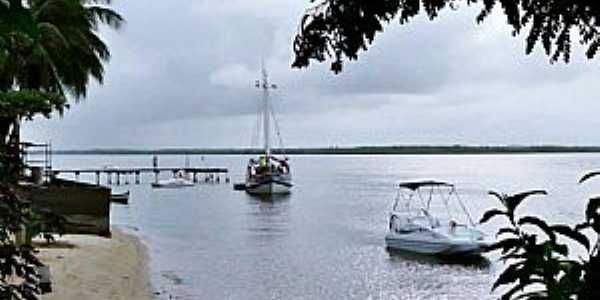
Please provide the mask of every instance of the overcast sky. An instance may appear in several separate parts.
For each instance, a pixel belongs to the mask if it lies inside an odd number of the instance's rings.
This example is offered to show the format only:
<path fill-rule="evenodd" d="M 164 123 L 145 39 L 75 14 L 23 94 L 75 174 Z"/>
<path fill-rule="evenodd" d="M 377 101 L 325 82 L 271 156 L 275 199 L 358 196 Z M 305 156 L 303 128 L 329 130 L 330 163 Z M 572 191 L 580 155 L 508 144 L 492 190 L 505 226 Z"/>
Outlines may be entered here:
<path fill-rule="evenodd" d="M 252 84 L 260 75 L 260 61 L 263 56 L 272 78 L 281 87 L 272 96 L 285 146 L 331 146 L 409 144 L 473 144 L 480 145 L 533 144 L 600 145 L 600 90 L 598 61 L 585 61 L 581 48 L 576 51 L 571 64 L 549 64 L 539 49 L 533 56 L 524 56 L 523 38 L 513 38 L 499 13 L 481 25 L 475 25 L 476 10 L 468 9 L 446 12 L 433 23 L 420 16 L 407 26 L 391 23 L 367 53 L 361 54 L 359 61 L 346 64 L 342 75 L 329 73 L 329 64 L 314 65 L 304 70 L 291 69 L 293 37 L 308 0 L 209 0 L 129 1 L 119 0 L 113 5 L 128 21 L 119 32 L 102 32 L 114 56 L 107 68 L 105 85 L 91 85 L 88 98 L 73 106 L 63 117 L 50 120 L 39 118 L 25 125 L 23 134 L 26 139 L 41 142 L 51 140 L 55 148 L 66 149 L 105 147 L 250 147 L 255 130 L 258 92 Z"/>

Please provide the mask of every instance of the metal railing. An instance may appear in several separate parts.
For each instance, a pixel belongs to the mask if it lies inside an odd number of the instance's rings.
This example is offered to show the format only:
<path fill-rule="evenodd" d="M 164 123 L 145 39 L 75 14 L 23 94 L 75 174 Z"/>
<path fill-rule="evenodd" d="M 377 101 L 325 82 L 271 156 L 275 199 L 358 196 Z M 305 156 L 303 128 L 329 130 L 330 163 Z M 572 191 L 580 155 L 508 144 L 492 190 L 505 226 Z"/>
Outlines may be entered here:
<path fill-rule="evenodd" d="M 21 176 L 27 179 L 31 179 L 34 181 L 46 180 L 44 181 L 49 182 L 52 175 L 52 147 L 51 143 L 30 143 L 27 142 L 19 144 L 19 150 L 23 167 Z"/>

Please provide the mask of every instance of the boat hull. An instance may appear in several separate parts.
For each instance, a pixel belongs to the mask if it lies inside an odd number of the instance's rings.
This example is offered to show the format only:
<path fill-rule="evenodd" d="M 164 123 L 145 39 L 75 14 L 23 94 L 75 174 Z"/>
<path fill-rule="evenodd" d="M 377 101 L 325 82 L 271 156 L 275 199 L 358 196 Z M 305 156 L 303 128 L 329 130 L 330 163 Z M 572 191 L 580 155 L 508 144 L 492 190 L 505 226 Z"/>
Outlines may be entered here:
<path fill-rule="evenodd" d="M 405 237 L 399 234 L 389 233 L 385 239 L 387 248 L 412 252 L 423 254 L 440 255 L 477 255 L 482 253 L 487 246 L 487 244 L 483 242 L 464 240 L 454 240 L 456 241 L 444 240 L 418 239 L 418 238 Z"/>
<path fill-rule="evenodd" d="M 250 182 L 246 183 L 245 189 L 247 193 L 255 195 L 260 195 L 283 194 L 289 194 L 293 185 L 288 181 L 268 179 L 260 182 Z"/>
<path fill-rule="evenodd" d="M 196 185 L 194 183 L 187 180 L 184 180 L 179 179 L 175 180 L 168 180 L 156 182 L 151 184 L 152 188 L 173 189 L 192 187 Z"/>

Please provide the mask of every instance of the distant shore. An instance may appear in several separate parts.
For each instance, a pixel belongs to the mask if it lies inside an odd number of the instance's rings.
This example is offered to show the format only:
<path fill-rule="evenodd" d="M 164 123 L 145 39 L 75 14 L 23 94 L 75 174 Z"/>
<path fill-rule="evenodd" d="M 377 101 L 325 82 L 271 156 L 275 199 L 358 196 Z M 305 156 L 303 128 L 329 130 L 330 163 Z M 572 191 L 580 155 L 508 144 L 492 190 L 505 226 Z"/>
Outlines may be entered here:
<path fill-rule="evenodd" d="M 50 266 L 53 292 L 43 295 L 43 299 L 54 300 L 73 300 L 77 299 L 96 300 L 136 300 L 157 299 L 150 284 L 147 253 L 144 244 L 136 237 L 116 228 L 112 228 L 112 235 L 111 239 L 89 236 L 65 236 L 57 238 L 57 243 L 49 246 L 40 245 L 40 257 L 42 261 Z"/>
<path fill-rule="evenodd" d="M 450 155 L 475 154 L 525 154 L 548 153 L 600 153 L 600 146 L 556 146 L 552 145 L 532 146 L 471 146 L 455 145 L 453 146 L 373 146 L 351 147 L 311 148 L 295 148 L 273 149 L 273 154 L 303 155 L 421 155 L 444 154 Z M 53 154 L 64 155 L 250 155 L 260 154 L 264 150 L 253 148 L 173 148 L 148 149 L 114 148 L 99 148 L 97 149 L 71 150 L 58 150 L 53 152 Z"/>

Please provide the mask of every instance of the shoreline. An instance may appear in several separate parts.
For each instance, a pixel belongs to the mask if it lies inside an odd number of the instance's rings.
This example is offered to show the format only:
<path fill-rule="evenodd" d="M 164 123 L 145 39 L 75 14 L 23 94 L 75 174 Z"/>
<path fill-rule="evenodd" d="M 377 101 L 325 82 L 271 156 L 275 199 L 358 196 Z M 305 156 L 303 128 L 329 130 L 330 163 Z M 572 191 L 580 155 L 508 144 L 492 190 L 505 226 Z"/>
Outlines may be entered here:
<path fill-rule="evenodd" d="M 107 238 L 92 236 L 67 235 L 56 238 L 56 244 L 46 245 L 44 241 L 36 245 L 40 252 L 38 256 L 42 262 L 50 266 L 52 286 L 52 292 L 41 296 L 46 300 L 69 300 L 73 299 L 102 300 L 126 300 L 158 299 L 154 292 L 150 281 L 149 258 L 147 248 L 140 238 L 118 227 L 111 227 L 112 237 Z"/>
<path fill-rule="evenodd" d="M 398 145 L 394 146 L 369 146 L 294 148 L 272 148 L 273 154 L 298 155 L 484 155 L 507 154 L 563 154 L 586 153 L 600 153 L 600 146 L 541 145 L 482 145 L 478 146 L 464 145 Z M 61 155 L 255 155 L 264 153 L 262 149 L 250 148 L 170 148 L 148 149 L 122 148 L 96 148 L 92 149 L 70 149 L 56 150 L 52 154 Z"/>

